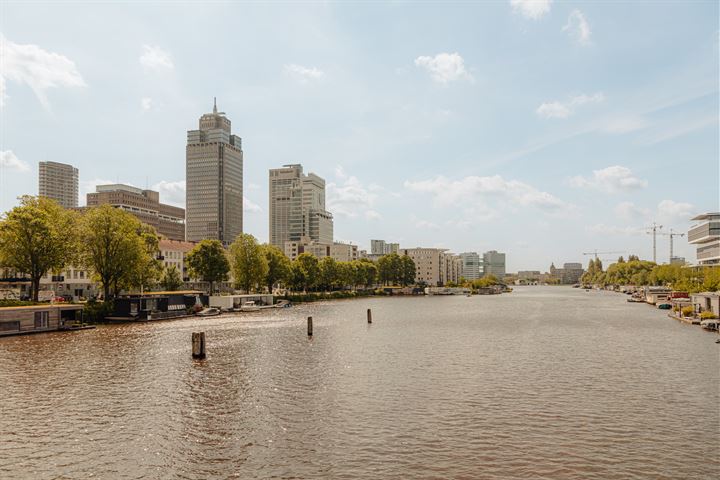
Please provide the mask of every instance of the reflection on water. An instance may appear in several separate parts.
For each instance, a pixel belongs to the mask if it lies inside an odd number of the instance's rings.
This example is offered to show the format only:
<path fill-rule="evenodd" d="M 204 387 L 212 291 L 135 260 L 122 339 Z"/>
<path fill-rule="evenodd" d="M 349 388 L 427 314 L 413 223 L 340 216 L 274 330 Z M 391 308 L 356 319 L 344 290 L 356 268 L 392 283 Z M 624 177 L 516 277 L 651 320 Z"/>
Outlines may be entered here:
<path fill-rule="evenodd" d="M 507 295 L 477 297 L 380 298 L 322 303 L 229 317 L 101 327 L 95 330 L 0 339 L 0 478 L 408 478 L 708 478 L 720 476 L 717 447 L 720 443 L 720 349 L 711 333 L 668 319 L 664 313 L 644 305 L 625 303 L 625 296 L 565 288 L 525 287 Z M 209 358 L 200 362 L 190 359 L 191 331 L 206 331 Z M 305 317 L 314 316 L 314 338 L 306 337 Z M 373 325 L 366 324 L 365 309 L 373 308 Z"/>

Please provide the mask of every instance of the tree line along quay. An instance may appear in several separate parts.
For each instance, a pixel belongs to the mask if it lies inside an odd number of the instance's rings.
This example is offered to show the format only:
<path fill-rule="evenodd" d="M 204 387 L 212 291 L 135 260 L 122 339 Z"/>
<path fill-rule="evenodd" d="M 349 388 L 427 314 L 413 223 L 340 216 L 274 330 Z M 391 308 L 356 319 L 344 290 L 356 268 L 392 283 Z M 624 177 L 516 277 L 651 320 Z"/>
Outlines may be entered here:
<path fill-rule="evenodd" d="M 39 302 L 40 279 L 50 272 L 60 272 L 69 266 L 81 266 L 89 271 L 102 290 L 101 298 L 91 300 L 86 307 L 87 318 L 97 320 L 110 311 L 113 299 L 124 293 L 141 292 L 159 286 L 168 291 L 179 290 L 183 284 L 181 273 L 173 266 L 165 267 L 160 259 L 159 236 L 151 226 L 141 223 L 134 215 L 106 204 L 86 209 L 82 212 L 63 208 L 53 200 L 43 197 L 23 196 L 20 204 L 5 214 L 0 223 L 0 267 L 29 278 L 30 284 L 30 304 Z M 219 240 L 203 239 L 188 253 L 186 259 L 191 275 L 205 283 L 209 294 L 216 292 L 218 284 L 230 281 L 235 288 L 247 293 L 284 290 L 287 298 L 305 300 L 323 296 L 323 292 L 334 292 L 334 297 L 342 297 L 342 291 L 357 294 L 374 294 L 377 285 L 415 286 L 416 267 L 410 256 L 391 253 L 383 256 L 375 262 L 368 259 L 338 261 L 331 257 L 318 258 L 309 253 L 302 253 L 292 262 L 277 246 L 259 243 L 251 234 L 242 233 L 226 249 Z M 465 285 L 478 288 L 500 283 L 491 276 Z M 3 301 L 7 305 L 23 304 L 16 301 Z"/>

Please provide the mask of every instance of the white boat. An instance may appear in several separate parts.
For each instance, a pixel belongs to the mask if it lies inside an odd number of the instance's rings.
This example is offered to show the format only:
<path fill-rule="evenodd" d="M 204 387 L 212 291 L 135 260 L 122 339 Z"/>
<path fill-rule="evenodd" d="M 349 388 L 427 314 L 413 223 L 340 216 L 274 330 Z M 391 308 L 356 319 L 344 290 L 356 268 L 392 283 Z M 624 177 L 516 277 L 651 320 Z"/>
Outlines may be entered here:
<path fill-rule="evenodd" d="M 260 310 L 260 306 L 258 305 L 253 301 L 245 301 L 241 306 L 239 310 L 239 311 L 244 312 L 251 312 Z"/>
<path fill-rule="evenodd" d="M 220 309 L 214 307 L 210 307 L 202 310 L 197 313 L 198 316 L 207 317 L 220 315 L 221 312 Z"/>
<path fill-rule="evenodd" d="M 716 319 L 707 319 L 700 322 L 701 327 L 711 331 L 717 331 L 720 326 L 720 320 Z"/>

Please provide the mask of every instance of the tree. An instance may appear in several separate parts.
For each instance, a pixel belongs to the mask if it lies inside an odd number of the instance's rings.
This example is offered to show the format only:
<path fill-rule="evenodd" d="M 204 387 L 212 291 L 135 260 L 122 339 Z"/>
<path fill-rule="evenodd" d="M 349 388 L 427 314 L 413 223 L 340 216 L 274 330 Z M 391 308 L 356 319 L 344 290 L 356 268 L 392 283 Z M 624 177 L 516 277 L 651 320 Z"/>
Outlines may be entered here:
<path fill-rule="evenodd" d="M 265 278 L 265 285 L 267 286 L 269 294 L 273 292 L 273 288 L 277 283 L 284 282 L 288 282 L 290 277 L 291 262 L 279 248 L 273 245 L 265 244 L 261 246 L 261 247 L 268 264 L 268 271 Z"/>
<path fill-rule="evenodd" d="M 628 262 L 637 261 L 639 261 L 640 260 L 638 256 L 636 255 L 632 255 L 631 253 L 628 258 Z"/>
<path fill-rule="evenodd" d="M 209 292 L 211 296 L 214 290 L 213 287 L 215 282 L 227 281 L 230 269 L 230 265 L 224 248 L 219 240 L 204 239 L 187 254 L 186 260 L 192 276 L 199 278 L 203 281 L 209 283 Z"/>
<path fill-rule="evenodd" d="M 183 285 L 183 281 L 181 275 L 179 271 L 175 265 L 170 265 L 169 267 L 165 268 L 161 282 L 162 287 L 167 291 L 176 291 Z"/>
<path fill-rule="evenodd" d="M 135 265 L 129 265 L 126 273 L 123 278 L 119 279 L 119 284 L 126 288 L 140 288 L 142 293 L 145 287 L 156 285 L 162 275 L 163 269 L 162 262 L 158 259 L 159 253 L 159 238 L 153 227 L 146 224 L 140 224 L 137 230 L 137 234 L 142 241 L 143 249 L 143 254 L 138 257 Z"/>
<path fill-rule="evenodd" d="M 617 261 L 617 263 L 625 263 L 625 261 L 623 257 L 624 256 L 620 256 Z"/>
<path fill-rule="evenodd" d="M 379 279 L 383 284 L 394 283 L 401 283 L 403 276 L 403 264 L 400 256 L 396 252 L 380 257 L 377 264 Z"/>
<path fill-rule="evenodd" d="M 75 213 L 64 209 L 52 200 L 41 197 L 24 196 L 20 200 L 20 205 L 8 212 L 0 222 L 0 264 L 16 270 L 29 276 L 31 283 L 31 299 L 38 302 L 40 279 L 50 271 L 60 271 L 74 259 L 76 248 L 76 218 Z"/>
<path fill-rule="evenodd" d="M 302 253 L 294 260 L 292 267 L 293 282 L 296 287 L 300 287 L 305 291 L 312 289 L 317 285 L 320 279 L 320 269 L 317 257 L 309 253 Z"/>
<path fill-rule="evenodd" d="M 319 262 L 320 275 L 319 278 L 319 285 L 326 290 L 331 290 L 340 283 L 340 272 L 338 263 L 333 257 L 324 257 Z"/>
<path fill-rule="evenodd" d="M 136 270 L 142 268 L 148 254 L 147 239 L 143 237 L 144 230 L 138 219 L 129 213 L 106 204 L 92 208 L 85 212 L 81 219 L 81 263 L 92 271 L 102 285 L 105 300 L 111 299 L 111 290 L 113 295 L 117 295 L 120 286 L 133 284 L 135 275 L 140 276 Z"/>
<path fill-rule="evenodd" d="M 413 260 L 407 255 L 403 255 L 400 259 L 401 263 L 400 268 L 400 281 L 403 286 L 411 285 L 415 283 L 416 271 L 416 266 Z"/>
<path fill-rule="evenodd" d="M 268 262 L 261 247 L 258 243 L 255 237 L 249 234 L 244 233 L 237 236 L 235 240 L 230 247 L 230 257 L 232 270 L 236 286 L 248 293 L 256 286 L 264 284 L 269 270 Z"/>
<path fill-rule="evenodd" d="M 360 284 L 368 288 L 375 284 L 377 282 L 378 272 L 378 268 L 373 262 L 368 259 L 362 259 L 352 262 L 352 263 L 356 264 L 356 269 L 360 270 L 359 271 L 359 276 L 361 280 Z"/>

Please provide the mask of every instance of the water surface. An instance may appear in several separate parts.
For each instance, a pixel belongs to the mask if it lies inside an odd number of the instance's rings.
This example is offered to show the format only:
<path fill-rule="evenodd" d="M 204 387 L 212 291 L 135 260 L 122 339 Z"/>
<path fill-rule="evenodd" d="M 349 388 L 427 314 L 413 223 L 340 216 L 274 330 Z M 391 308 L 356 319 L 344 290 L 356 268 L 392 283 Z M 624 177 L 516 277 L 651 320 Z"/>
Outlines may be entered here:
<path fill-rule="evenodd" d="M 666 313 L 642 304 L 628 304 L 623 295 L 558 287 L 521 287 L 506 296 L 379 298 L 318 303 L 239 316 L 99 327 L 89 331 L 0 338 L 0 478 L 434 478 L 665 479 L 719 477 L 720 413 L 720 346 L 713 343 L 718 336 L 668 318 Z M 209 358 L 203 362 L 190 360 L 191 331 L 206 331 Z M 306 337 L 305 317 L 314 316 L 314 338 Z M 373 325 L 366 324 L 366 308 L 373 308 Z"/>

